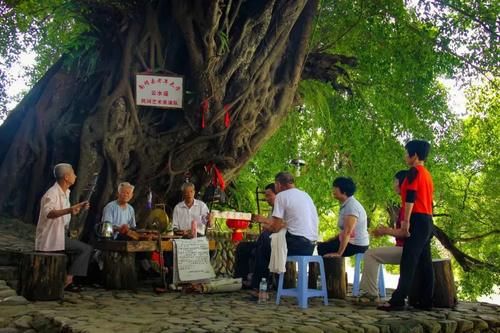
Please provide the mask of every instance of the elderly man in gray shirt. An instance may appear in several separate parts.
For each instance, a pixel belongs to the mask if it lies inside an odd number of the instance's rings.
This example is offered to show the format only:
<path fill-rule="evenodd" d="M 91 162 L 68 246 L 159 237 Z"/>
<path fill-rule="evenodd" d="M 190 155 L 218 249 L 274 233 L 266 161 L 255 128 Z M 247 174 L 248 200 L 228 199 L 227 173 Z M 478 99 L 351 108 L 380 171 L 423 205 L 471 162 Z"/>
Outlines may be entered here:
<path fill-rule="evenodd" d="M 355 199 L 353 195 L 356 190 L 356 187 L 352 179 L 347 177 L 338 177 L 333 182 L 333 189 L 332 194 L 341 204 L 339 215 L 338 226 L 341 231 L 337 236 L 325 242 L 318 243 L 318 254 L 327 257 L 346 257 L 354 255 L 358 253 L 363 253 L 368 249 L 369 243 L 369 236 L 367 228 L 367 215 L 365 210 L 361 204 Z"/>

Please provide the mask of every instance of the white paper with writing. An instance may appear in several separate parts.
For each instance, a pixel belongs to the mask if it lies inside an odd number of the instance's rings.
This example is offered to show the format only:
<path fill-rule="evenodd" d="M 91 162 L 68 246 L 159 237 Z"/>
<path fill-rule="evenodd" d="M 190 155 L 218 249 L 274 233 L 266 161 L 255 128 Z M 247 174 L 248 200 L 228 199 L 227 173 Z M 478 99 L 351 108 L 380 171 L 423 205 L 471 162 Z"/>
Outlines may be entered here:
<path fill-rule="evenodd" d="M 174 240 L 174 276 L 173 280 L 174 284 L 181 282 L 187 282 L 204 280 L 208 280 L 215 277 L 215 273 L 212 266 L 211 266 L 209 254 L 209 245 L 208 240 L 204 237 L 198 237 L 200 238 L 188 239 L 178 239 Z"/>

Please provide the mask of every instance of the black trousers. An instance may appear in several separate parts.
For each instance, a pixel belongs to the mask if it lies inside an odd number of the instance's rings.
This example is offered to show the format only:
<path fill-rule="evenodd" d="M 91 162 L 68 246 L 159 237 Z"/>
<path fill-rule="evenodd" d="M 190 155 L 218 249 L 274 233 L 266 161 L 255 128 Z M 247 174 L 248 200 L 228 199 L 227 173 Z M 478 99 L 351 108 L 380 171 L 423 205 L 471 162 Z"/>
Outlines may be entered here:
<path fill-rule="evenodd" d="M 269 273 L 268 267 L 270 262 L 271 248 L 270 232 L 264 231 L 259 238 L 257 242 L 255 262 L 255 269 L 252 277 L 251 288 L 257 289 L 262 278 L 264 277 L 268 277 Z M 296 255 L 311 256 L 314 250 L 315 242 L 310 241 L 304 237 L 293 235 L 288 232 L 286 234 L 287 248 L 288 252 L 287 253 L 288 256 Z"/>
<path fill-rule="evenodd" d="M 410 237 L 405 239 L 400 266 L 400 276 L 397 288 L 394 292 L 389 302 L 390 304 L 399 306 L 405 304 L 405 298 L 409 295 L 415 274 L 419 274 L 421 283 L 419 287 L 419 295 L 420 299 L 415 301 L 421 306 L 432 306 L 432 299 L 434 287 L 434 274 L 433 270 L 430 243 L 433 231 L 433 225 L 432 216 L 427 214 L 413 213 L 410 219 Z"/>
<path fill-rule="evenodd" d="M 322 256 L 328 253 L 333 253 L 338 252 L 340 245 L 340 241 L 338 237 L 333 239 L 326 242 L 322 242 L 318 243 L 318 254 Z M 362 246 L 354 245 L 349 242 L 342 256 L 345 257 L 349 257 L 354 255 L 358 253 L 364 253 L 368 248 L 368 246 Z"/>

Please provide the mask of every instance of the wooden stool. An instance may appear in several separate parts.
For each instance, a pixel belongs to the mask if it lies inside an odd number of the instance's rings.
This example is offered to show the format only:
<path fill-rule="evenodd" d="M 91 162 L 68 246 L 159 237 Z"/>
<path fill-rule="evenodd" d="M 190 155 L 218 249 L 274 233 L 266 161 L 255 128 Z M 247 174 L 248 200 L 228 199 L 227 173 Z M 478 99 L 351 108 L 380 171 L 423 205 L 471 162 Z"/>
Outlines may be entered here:
<path fill-rule="evenodd" d="M 20 276 L 17 293 L 29 300 L 36 301 L 62 300 L 64 295 L 64 287 L 66 275 L 66 255 L 62 253 L 46 252 L 32 252 L 23 254 L 19 267 L 19 276 Z"/>
<path fill-rule="evenodd" d="M 347 283 L 345 267 L 345 262 L 343 257 L 334 257 L 332 258 L 323 258 L 325 267 L 326 281 L 328 293 L 328 297 L 331 298 L 345 299 L 347 294 Z"/>

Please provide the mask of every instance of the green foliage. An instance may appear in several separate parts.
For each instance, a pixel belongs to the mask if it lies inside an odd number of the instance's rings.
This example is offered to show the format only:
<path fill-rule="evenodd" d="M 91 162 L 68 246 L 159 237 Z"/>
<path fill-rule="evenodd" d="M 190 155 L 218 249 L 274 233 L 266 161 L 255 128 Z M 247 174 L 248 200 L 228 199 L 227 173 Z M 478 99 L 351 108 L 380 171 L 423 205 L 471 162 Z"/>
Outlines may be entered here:
<path fill-rule="evenodd" d="M 0 118 L 6 117 L 5 105 L 6 101 L 5 88 L 11 78 L 6 76 L 13 63 L 17 62 L 21 53 L 26 52 L 34 52 L 36 56 L 36 62 L 34 66 L 26 69 L 26 74 L 30 79 L 32 85 L 39 80 L 52 65 L 64 54 L 72 54 L 73 58 L 94 45 L 94 40 L 84 35 L 91 28 L 84 18 L 86 12 L 86 8 L 71 0 L 46 0 L 42 1 L 32 0 L 21 0 L 0 3 L 0 24 L 2 28 L 0 32 L 0 74 L 7 81 L 1 80 L 0 91 L 0 103 L 3 107 L 3 115 L 0 109 Z"/>
<path fill-rule="evenodd" d="M 281 170 L 299 171 L 288 163 L 297 157 L 307 162 L 297 177 L 297 186 L 312 195 L 320 213 L 320 232 L 324 239 L 338 233 L 336 225 L 338 204 L 330 195 L 331 183 L 336 176 L 345 175 L 353 177 L 359 189 L 356 195 L 368 212 L 372 225 L 389 223 L 386 206 L 400 200 L 392 191 L 391 181 L 395 172 L 406 167 L 403 162 L 403 142 L 411 138 L 425 138 L 434 145 L 431 157 L 427 164 L 435 179 L 436 213 L 446 214 L 435 219 L 435 223 L 446 231 L 460 249 L 470 256 L 499 267 L 498 234 L 493 233 L 474 241 L 460 240 L 495 230 L 494 220 L 498 213 L 498 146 L 498 134 L 492 138 L 491 133 L 499 133 L 497 82 L 491 82 L 488 89 L 473 89 L 469 97 L 471 117 L 463 120 L 458 118 L 447 109 L 445 88 L 437 81 L 439 76 L 454 73 L 459 64 L 454 57 L 437 48 L 438 34 L 434 26 L 421 22 L 415 14 L 408 11 L 400 3 L 392 1 L 363 2 L 351 1 L 323 1 L 322 7 L 311 49 L 358 58 L 359 67 L 349 70 L 349 83 L 353 90 L 353 97 L 338 94 L 327 84 L 311 81 L 301 82 L 300 91 L 303 101 L 301 106 L 294 109 L 278 131 L 247 165 L 236 181 L 236 187 L 244 192 L 244 187 L 264 186 Z M 498 278 L 498 274 L 485 270 L 475 270 L 467 274 L 456 267 L 456 275 L 460 280 L 461 297 L 472 299 L 491 291 Z M 372 247 L 390 244 L 389 237 L 371 240 Z M 438 246 L 433 251 L 437 255 L 444 251 Z M 254 206 L 250 205 L 246 209 L 252 210 Z"/>

